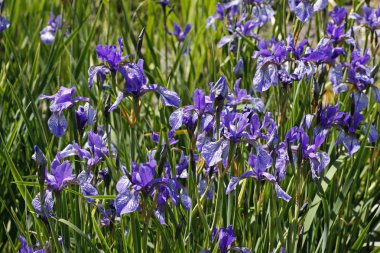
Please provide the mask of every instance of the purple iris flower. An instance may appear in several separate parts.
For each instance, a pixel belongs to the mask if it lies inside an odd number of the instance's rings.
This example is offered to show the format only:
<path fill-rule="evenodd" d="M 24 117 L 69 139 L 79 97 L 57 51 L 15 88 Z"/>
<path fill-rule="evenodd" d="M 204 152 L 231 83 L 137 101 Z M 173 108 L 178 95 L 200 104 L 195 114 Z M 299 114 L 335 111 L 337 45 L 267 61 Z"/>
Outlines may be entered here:
<path fill-rule="evenodd" d="M 323 143 L 325 141 L 326 137 L 328 131 L 326 130 L 322 131 L 314 136 L 313 142 L 309 145 L 309 138 L 303 129 L 304 128 L 299 128 L 300 138 L 302 149 L 303 159 L 308 159 L 310 162 L 312 174 L 313 178 L 318 178 L 323 169 L 330 163 L 330 157 L 326 152 L 317 150 Z"/>
<path fill-rule="evenodd" d="M 86 103 L 85 106 L 79 106 L 77 111 L 75 111 L 77 123 L 77 126 L 79 130 L 83 130 L 85 126 L 86 122 L 88 126 L 92 125 L 95 119 L 97 111 L 88 103 Z"/>
<path fill-rule="evenodd" d="M 88 77 L 89 88 L 92 88 L 93 83 L 97 75 L 103 83 L 104 82 L 105 76 L 110 73 L 119 71 L 122 67 L 121 64 L 124 60 L 128 58 L 128 56 L 123 56 L 123 40 L 120 36 L 118 40 L 119 47 L 112 45 L 104 45 L 98 44 L 96 48 L 96 52 L 99 59 L 103 61 L 107 65 L 103 65 L 91 66 L 88 71 L 89 79 Z"/>
<path fill-rule="evenodd" d="M 259 50 L 254 53 L 253 58 L 258 58 L 258 62 L 255 75 L 253 79 L 253 86 L 254 90 L 258 92 L 262 92 L 268 90 L 272 85 L 276 86 L 278 82 L 278 71 L 286 57 L 287 49 L 285 45 L 281 42 L 272 41 L 268 42 L 262 39 L 258 44 L 258 48 Z"/>
<path fill-rule="evenodd" d="M 306 39 L 302 41 L 296 45 L 295 44 L 293 35 L 290 33 L 288 33 L 288 35 L 286 39 L 286 51 L 289 52 L 293 53 L 296 60 L 302 59 L 301 58 L 301 57 L 305 50 L 305 46 L 308 44 L 308 40 Z"/>
<path fill-rule="evenodd" d="M 8 18 L 1 16 L 0 17 L 0 33 L 9 28 L 10 24 L 9 20 L 8 19 Z"/>
<path fill-rule="evenodd" d="M 57 30 L 62 28 L 63 21 L 61 15 L 58 15 L 56 18 L 53 13 L 52 14 L 51 12 L 49 21 L 47 23 L 48 25 L 40 31 L 40 34 L 41 40 L 44 44 L 49 45 L 53 43 L 54 42 Z"/>
<path fill-rule="evenodd" d="M 172 178 L 170 175 L 170 168 L 167 168 L 165 177 L 156 177 L 156 170 L 157 162 L 150 157 L 148 162 L 140 164 L 132 163 L 132 171 L 130 177 L 124 176 L 118 181 L 116 186 L 118 193 L 115 204 L 117 215 L 120 215 L 133 212 L 139 209 L 140 201 L 140 193 L 151 197 L 156 196 L 158 205 L 154 212 L 154 214 L 161 224 L 166 224 L 164 210 L 166 203 L 167 205 L 170 199 L 173 205 L 177 205 L 180 198 L 185 209 L 189 209 L 191 206 L 191 199 L 184 193 L 178 193 L 179 189 L 181 189 L 180 185 L 176 178 Z"/>
<path fill-rule="evenodd" d="M 297 18 L 304 23 L 311 19 L 314 13 L 323 9 L 327 6 L 328 2 L 328 0 L 317 0 L 313 5 L 311 1 L 312 0 L 288 0 L 288 3 L 291 11 L 295 12 Z"/>
<path fill-rule="evenodd" d="M 169 123 L 173 131 L 179 129 L 183 125 L 185 125 L 189 131 L 189 132 L 194 133 L 198 120 L 201 120 L 202 131 L 212 122 L 213 118 L 211 115 L 214 111 L 212 104 L 212 101 L 207 100 L 207 97 L 203 91 L 199 89 L 195 89 L 193 93 L 193 105 L 186 106 L 178 109 L 172 113 L 169 119 Z"/>
<path fill-rule="evenodd" d="M 107 65 L 91 66 L 88 71 L 89 76 L 88 81 L 90 89 L 92 87 L 95 77 L 98 75 L 103 82 L 106 75 L 112 72 L 116 73 L 117 72 L 123 76 L 125 80 L 125 86 L 122 92 L 118 92 L 118 95 L 114 104 L 110 107 L 109 112 L 114 110 L 123 99 L 128 96 L 139 98 L 147 92 L 157 92 L 160 96 L 162 102 L 164 106 L 171 106 L 178 107 L 180 103 L 180 98 L 176 93 L 156 84 L 146 84 L 147 80 L 143 71 L 143 66 L 144 62 L 140 59 L 137 63 L 125 63 L 124 61 L 128 56 L 122 56 L 123 52 L 123 47 L 122 38 L 119 38 L 119 50 L 115 45 L 107 46 L 98 45 L 96 49 L 99 59 L 103 60 Z"/>
<path fill-rule="evenodd" d="M 45 247 L 43 249 L 37 240 L 37 247 L 35 248 L 33 248 L 33 246 L 28 244 L 27 240 L 23 236 L 19 235 L 17 236 L 20 241 L 21 245 L 18 251 L 18 253 L 41 253 L 50 252 L 48 240 L 46 243 Z"/>
<path fill-rule="evenodd" d="M 340 131 L 336 144 L 338 145 L 342 143 L 347 150 L 351 156 L 360 149 L 360 144 L 358 140 L 355 135 L 355 131 L 359 128 L 364 118 L 360 111 L 366 107 L 368 103 L 368 97 L 360 95 L 363 93 L 355 93 L 352 96 L 354 100 L 354 107 L 355 111 L 353 115 L 351 115 L 348 113 L 342 112 L 338 109 L 338 105 L 332 106 L 327 106 L 323 109 L 319 108 L 319 111 L 317 115 L 318 126 L 315 128 L 314 133 L 315 136 L 324 130 L 327 130 L 333 127 L 338 128 Z"/>
<path fill-rule="evenodd" d="M 256 145 L 256 154 L 250 153 L 248 163 L 253 169 L 243 173 L 240 177 L 232 177 L 226 190 L 226 194 L 228 194 L 237 187 L 238 183 L 243 180 L 247 178 L 252 178 L 258 181 L 269 181 L 274 185 L 277 197 L 289 202 L 291 198 L 278 184 L 275 177 L 271 174 L 267 172 L 268 168 L 272 167 L 272 162 L 273 164 L 272 158 L 268 152 L 264 149 L 258 145 Z"/>
<path fill-rule="evenodd" d="M 352 59 L 347 74 L 347 81 L 353 84 L 360 91 L 369 87 L 373 85 L 374 84 L 374 80 L 372 76 L 371 75 L 371 71 L 367 64 L 368 63 L 370 59 L 370 54 L 369 56 L 368 49 L 364 52 L 362 57 L 360 51 L 360 50 L 355 49 L 352 53 Z"/>
<path fill-rule="evenodd" d="M 52 114 L 48 121 L 48 125 L 50 130 L 55 136 L 60 137 L 64 134 L 68 127 L 67 121 L 63 114 L 62 115 L 63 110 L 73 107 L 75 103 L 82 101 L 87 101 L 88 103 L 89 99 L 84 97 L 78 97 L 72 98 L 76 90 L 75 87 L 68 88 L 61 86 L 57 93 L 53 95 L 49 96 L 43 95 L 38 98 L 41 99 L 48 99 L 52 101 L 49 108 Z"/>
<path fill-rule="evenodd" d="M 91 130 L 88 133 L 88 139 L 87 146 L 86 144 L 87 149 L 82 149 L 78 144 L 74 142 L 73 145 L 74 150 L 76 151 L 78 156 L 87 160 L 87 166 L 90 168 L 98 164 L 103 160 L 103 156 L 107 156 L 109 154 L 109 150 L 108 149 L 104 143 L 105 142 L 101 136 L 95 133 Z"/>
<path fill-rule="evenodd" d="M 180 99 L 176 92 L 167 89 L 163 87 L 156 84 L 146 84 L 147 80 L 143 72 L 143 60 L 140 59 L 137 64 L 129 64 L 129 63 L 122 67 L 119 71 L 124 77 L 126 82 L 123 92 L 118 92 L 118 95 L 114 104 L 110 107 L 109 112 L 113 111 L 118 105 L 125 97 L 130 96 L 138 98 L 148 92 L 156 92 L 160 95 L 161 101 L 164 106 L 168 106 L 179 107 Z"/>
<path fill-rule="evenodd" d="M 326 38 L 320 41 L 317 46 L 314 50 L 312 49 L 308 50 L 301 59 L 301 60 L 312 61 L 318 64 L 324 63 L 328 63 L 331 64 L 335 63 L 335 59 L 341 55 L 344 55 L 344 51 L 343 48 L 337 47 L 332 48 L 332 41 Z"/>
<path fill-rule="evenodd" d="M 247 37 L 252 37 L 257 38 L 257 34 L 253 33 L 252 30 L 256 27 L 258 27 L 260 23 L 254 19 L 245 21 L 247 17 L 247 15 L 243 15 L 236 24 L 234 28 L 230 27 L 226 28 L 229 30 L 232 35 L 227 35 L 221 38 L 221 39 L 218 44 L 218 48 L 220 48 L 227 44 L 231 42 L 236 38 L 240 39 L 240 35 L 236 32 L 235 33 L 235 29 L 243 35 Z"/>
<path fill-rule="evenodd" d="M 345 8 L 343 7 L 335 6 L 331 12 L 329 14 L 330 16 L 333 20 L 335 25 L 339 25 L 340 24 L 345 20 L 346 16 L 347 13 Z"/>
<path fill-rule="evenodd" d="M 227 253 L 229 248 L 236 239 L 236 237 L 231 224 L 229 227 L 225 228 L 220 228 L 218 229 L 214 228 L 213 231 L 212 236 L 212 240 L 214 240 L 216 236 L 216 238 L 219 243 L 219 248 L 220 252 L 225 253 Z"/>
<path fill-rule="evenodd" d="M 99 59 L 103 61 L 109 65 L 110 70 L 114 71 L 118 70 L 119 66 L 120 63 L 127 58 L 129 57 L 127 56 L 122 56 L 123 52 L 123 46 L 122 37 L 119 37 L 118 41 L 119 45 L 119 50 L 115 45 L 111 45 L 109 47 L 107 44 L 103 46 L 101 44 L 97 45 L 96 50 L 97 55 Z"/>
<path fill-rule="evenodd" d="M 340 111 L 338 105 L 337 103 L 336 105 L 332 106 L 328 105 L 322 109 L 321 104 L 318 109 L 317 119 L 318 123 L 322 128 L 327 129 L 337 125 L 343 118 L 345 114 L 345 113 Z"/>
<path fill-rule="evenodd" d="M 223 111 L 223 115 L 221 116 L 222 126 L 222 131 L 221 135 L 223 136 L 232 142 L 235 143 L 241 142 L 243 138 L 248 138 L 248 134 L 245 129 L 249 126 L 249 114 L 247 113 L 241 114 L 243 113 L 237 113 L 226 110 L 227 111 Z"/>
<path fill-rule="evenodd" d="M 375 31 L 380 29 L 380 6 L 378 6 L 378 8 L 373 10 L 369 7 L 368 6 L 364 6 L 363 9 L 363 17 L 356 13 L 351 14 L 350 17 L 351 18 L 356 20 L 359 24 L 367 26 L 371 31 Z"/>
<path fill-rule="evenodd" d="M 46 170 L 45 182 L 50 190 L 57 192 L 61 192 L 65 187 L 71 184 L 76 184 L 75 175 L 72 175 L 73 169 L 71 166 L 70 162 L 66 160 L 61 163 L 58 157 L 56 157 L 53 161 L 51 167 L 52 165 L 52 174 L 51 174 Z"/>
<path fill-rule="evenodd" d="M 224 253 L 226 253 L 232 250 L 235 251 L 245 253 L 251 253 L 251 252 L 248 248 L 242 247 L 243 248 L 238 247 L 234 247 L 230 246 L 236 241 L 236 236 L 232 228 L 232 224 L 226 228 L 222 227 L 218 229 L 214 227 L 211 238 L 211 241 L 215 241 L 217 242 L 219 246 L 218 245 L 219 252 Z"/>
<path fill-rule="evenodd" d="M 336 43 L 337 43 L 343 39 L 345 39 L 346 38 L 344 33 L 345 27 L 345 23 L 339 24 L 341 25 L 336 25 L 332 22 L 329 22 L 327 27 L 326 30 L 326 34 L 329 35 L 332 40 Z"/>
<path fill-rule="evenodd" d="M 187 24 L 184 28 L 182 32 L 181 29 L 181 27 L 176 23 L 174 23 L 174 30 L 171 34 L 175 36 L 179 42 L 183 42 L 185 39 L 187 35 L 190 31 L 192 27 L 192 25 L 191 24 Z"/>
<path fill-rule="evenodd" d="M 30 244 L 29 246 L 27 241 L 23 236 L 19 235 L 18 237 L 20 241 L 21 245 L 19 250 L 17 251 L 20 253 L 34 253 L 33 247 Z"/>
<path fill-rule="evenodd" d="M 275 121 L 274 121 L 270 112 L 267 112 L 264 116 L 264 118 L 261 123 L 259 117 L 256 112 L 249 112 L 249 111 L 246 113 L 250 113 L 250 124 L 248 127 L 249 138 L 249 142 L 255 144 L 259 139 L 268 142 L 263 146 L 268 148 L 277 144 L 278 139 L 277 130 L 277 125 Z"/>
<path fill-rule="evenodd" d="M 224 98 L 225 100 L 227 96 L 229 91 L 228 84 L 226 79 L 225 76 L 221 75 L 217 82 L 215 84 L 211 85 L 211 92 L 213 93 L 214 97 L 214 101 L 224 101 Z"/>

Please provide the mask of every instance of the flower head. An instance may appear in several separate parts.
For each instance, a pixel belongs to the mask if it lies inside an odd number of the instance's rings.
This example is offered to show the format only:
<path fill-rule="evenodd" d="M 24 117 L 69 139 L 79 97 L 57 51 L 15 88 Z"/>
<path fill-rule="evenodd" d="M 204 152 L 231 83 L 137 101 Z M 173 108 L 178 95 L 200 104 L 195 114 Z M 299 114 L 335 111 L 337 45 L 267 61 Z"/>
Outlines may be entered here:
<path fill-rule="evenodd" d="M 49 21 L 47 23 L 48 25 L 44 28 L 40 32 L 41 41 L 45 44 L 49 45 L 53 43 L 54 42 L 57 30 L 62 28 L 63 21 L 61 15 L 58 15 L 56 18 L 53 13 L 52 14 L 51 12 Z"/>
<path fill-rule="evenodd" d="M 64 134 L 67 129 L 68 125 L 66 119 L 62 114 L 63 110 L 71 108 L 77 102 L 84 101 L 88 102 L 90 99 L 83 97 L 78 97 L 72 98 L 76 90 L 75 87 L 68 88 L 61 86 L 57 93 L 53 95 L 49 96 L 43 95 L 38 98 L 41 99 L 48 99 L 52 101 L 49 108 L 51 112 L 53 112 L 52 116 L 49 118 L 48 125 L 50 130 L 55 136 L 60 137 Z"/>
<path fill-rule="evenodd" d="M 65 161 L 61 163 L 57 157 L 56 157 L 52 163 L 52 174 L 51 174 L 46 170 L 45 182 L 48 186 L 48 188 L 54 191 L 58 192 L 62 191 L 65 187 L 71 184 L 75 184 L 77 182 L 73 179 L 75 179 L 75 175 L 72 175 L 73 170 L 69 161 Z"/>
<path fill-rule="evenodd" d="M 0 32 L 2 32 L 7 29 L 9 28 L 10 24 L 9 20 L 6 17 L 0 16 Z"/>
<path fill-rule="evenodd" d="M 174 30 L 172 34 L 176 37 L 178 41 L 183 42 L 185 39 L 187 35 L 190 31 L 192 27 L 192 25 L 191 24 L 187 24 L 184 28 L 182 32 L 181 29 L 181 27 L 176 23 L 174 23 Z"/>
<path fill-rule="evenodd" d="M 118 69 L 119 65 L 122 61 L 128 57 L 129 56 L 122 56 L 123 52 L 123 46 L 122 37 L 119 37 L 118 41 L 119 45 L 119 49 L 114 45 L 104 45 L 104 46 L 100 44 L 96 46 L 96 52 L 99 59 L 107 63 L 109 66 L 111 70 L 115 71 Z"/>

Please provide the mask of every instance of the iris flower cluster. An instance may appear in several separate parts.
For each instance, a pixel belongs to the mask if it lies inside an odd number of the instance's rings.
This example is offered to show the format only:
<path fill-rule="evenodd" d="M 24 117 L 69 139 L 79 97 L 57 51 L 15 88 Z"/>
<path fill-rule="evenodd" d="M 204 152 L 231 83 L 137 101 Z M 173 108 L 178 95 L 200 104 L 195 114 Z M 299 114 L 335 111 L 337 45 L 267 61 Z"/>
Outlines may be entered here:
<path fill-rule="evenodd" d="M 100 223 L 108 225 L 112 218 L 139 211 L 145 225 L 149 224 L 150 218 L 154 216 L 160 224 L 167 225 L 166 215 L 171 212 L 170 207 L 181 204 L 184 210 L 189 210 L 194 206 L 185 182 L 189 177 L 188 168 L 192 168 L 194 164 L 201 165 L 204 172 L 196 176 L 198 194 L 212 200 L 215 190 L 213 179 L 227 175 L 229 180 L 222 194 L 231 194 L 243 180 L 253 180 L 258 184 L 270 184 L 278 198 L 290 203 L 293 197 L 284 190 L 285 177 L 291 173 L 309 173 L 314 181 L 318 180 L 330 163 L 330 156 L 323 149 L 331 133 L 337 131 L 338 137 L 335 145 L 342 145 L 352 157 L 360 148 L 359 135 L 368 132 L 368 142 L 377 142 L 378 133 L 373 122 L 366 122 L 363 115 L 369 104 L 368 90 L 380 104 L 380 90 L 374 83 L 374 71 L 368 65 L 371 58 L 369 50 L 361 50 L 355 41 L 354 34 L 346 30 L 347 11 L 343 8 L 336 7 L 329 13 L 332 20 L 327 25 L 326 34 L 313 49 L 307 39 L 300 41 L 289 33 L 283 41 L 274 39 L 264 40 L 255 33 L 255 29 L 264 26 L 274 15 L 274 11 L 267 1 L 261 0 L 242 1 L 236 0 L 224 4 L 218 3 L 215 14 L 207 19 L 207 27 L 215 26 L 217 19 L 225 24 L 228 32 L 218 43 L 219 48 L 245 36 L 254 38 L 256 46 L 252 57 L 257 63 L 250 91 L 240 87 L 245 73 L 244 59 L 238 59 L 233 70 L 235 78 L 228 79 L 222 74 L 215 83 L 210 82 L 208 93 L 201 89 L 194 89 L 192 104 L 180 107 L 180 99 L 177 93 L 157 84 L 150 84 L 144 72 L 144 62 L 141 58 L 136 62 L 130 61 L 130 57 L 124 54 L 122 37 L 118 39 L 118 45 L 98 45 L 95 51 L 101 63 L 88 69 L 88 83 L 90 90 L 96 83 L 105 85 L 107 78 L 112 80 L 111 94 L 117 94 L 114 103 L 106 109 L 106 113 L 116 110 L 126 97 L 132 98 L 134 112 L 128 122 L 133 129 L 137 123 L 143 94 L 154 92 L 159 95 L 163 106 L 175 107 L 169 118 L 170 130 L 166 132 L 167 141 L 160 134 L 152 131 L 153 142 L 163 150 L 150 149 L 145 161 L 132 160 L 127 168 L 120 163 L 118 155 L 111 141 L 110 128 L 106 129 L 97 126 L 97 111 L 86 97 L 74 97 L 75 88 L 60 87 L 56 94 L 50 96 L 42 95 L 39 99 L 49 99 L 51 115 L 47 125 L 54 136 L 62 137 L 69 127 L 64 112 L 80 102 L 87 102 L 75 111 L 76 126 L 86 143 L 76 140 L 58 152 L 50 164 L 41 150 L 36 145 L 33 157 L 39 167 L 38 178 L 43 189 L 35 197 L 32 202 L 35 211 L 43 220 L 48 216 L 55 216 L 53 209 L 56 199 L 66 187 L 77 184 L 87 202 L 98 207 L 103 217 Z M 271 112 L 266 111 L 263 99 L 254 96 L 280 84 L 283 89 L 303 80 L 312 80 L 315 90 L 319 91 L 321 83 L 331 83 L 334 94 L 350 92 L 349 101 L 351 108 L 344 108 L 343 104 L 327 105 L 319 103 L 313 114 L 306 114 L 299 125 L 294 125 L 280 138 L 278 125 Z M 99 194 L 97 186 L 102 179 L 105 187 L 110 189 L 110 170 L 102 165 L 114 158 L 121 176 L 114 187 L 117 193 L 107 209 L 92 198 Z M 236 237 L 231 225 L 227 227 L 212 228 L 211 244 L 217 243 L 220 252 L 251 252 L 246 248 L 233 246 Z M 290 0 L 288 5 L 302 23 L 311 19 L 314 12 L 324 9 L 328 0 Z M 174 136 L 181 129 L 187 132 L 190 142 L 190 155 L 179 149 L 181 155 L 175 167 L 165 156 L 179 141 Z M 364 6 L 364 18 L 355 13 L 349 16 L 372 31 L 379 31 L 380 6 L 376 11 Z M 62 28 L 62 18 L 52 14 L 47 27 L 41 31 L 41 41 L 46 44 L 53 44 L 57 30 Z M 173 34 L 181 44 L 191 30 L 191 25 L 186 25 L 183 30 L 175 23 Z M 86 166 L 77 176 L 69 158 L 75 155 Z M 242 171 L 233 169 L 235 158 L 242 158 L 247 165 Z M 22 252 L 33 252 L 33 247 L 28 244 L 25 238 L 20 237 Z M 5 29 L 6 20 L 0 16 L 0 31 Z M 170 1 L 159 1 L 165 9 Z M 352 49 L 350 53 L 345 49 L 347 45 Z"/>

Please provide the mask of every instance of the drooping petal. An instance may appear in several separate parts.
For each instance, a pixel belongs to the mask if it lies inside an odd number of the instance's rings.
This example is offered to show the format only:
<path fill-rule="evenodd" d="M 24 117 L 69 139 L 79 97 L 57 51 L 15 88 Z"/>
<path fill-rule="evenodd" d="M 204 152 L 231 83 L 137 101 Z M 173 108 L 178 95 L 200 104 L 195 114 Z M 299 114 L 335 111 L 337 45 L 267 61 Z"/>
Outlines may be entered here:
<path fill-rule="evenodd" d="M 54 112 L 51 116 L 48 121 L 48 125 L 49 129 L 56 137 L 60 137 L 64 134 L 68 127 L 68 124 L 66 118 L 61 114 Z"/>
<path fill-rule="evenodd" d="M 180 104 L 180 98 L 176 92 L 169 90 L 164 87 L 160 86 L 156 84 L 148 84 L 150 85 L 146 85 L 142 86 L 141 90 L 141 94 L 151 91 L 157 92 L 160 96 L 161 101 L 164 106 L 171 106 L 176 107 L 178 108 Z"/>
<path fill-rule="evenodd" d="M 255 176 L 253 171 L 246 171 L 248 172 L 244 172 L 240 177 L 232 177 L 228 185 L 226 190 L 226 194 L 228 194 L 237 187 L 238 184 L 241 180 Z"/>
<path fill-rule="evenodd" d="M 253 87 L 255 91 L 259 92 L 263 92 L 267 90 L 272 86 L 270 85 L 276 85 L 278 81 L 277 76 L 277 69 L 276 65 L 269 63 L 265 63 L 263 64 L 258 66 L 253 80 Z"/>
<path fill-rule="evenodd" d="M 137 210 L 139 206 L 140 198 L 137 192 L 125 191 L 125 192 L 118 194 L 115 201 L 115 204 L 117 215 L 121 216 L 120 215 L 133 212 Z"/>
<path fill-rule="evenodd" d="M 317 0 L 314 4 L 313 8 L 314 12 L 322 10 L 328 5 L 328 0 Z"/>
<path fill-rule="evenodd" d="M 366 94 L 362 92 L 355 92 L 351 94 L 354 101 L 354 107 L 356 112 L 359 112 L 363 110 L 367 107 L 369 102 L 368 98 Z"/>
<path fill-rule="evenodd" d="M 125 97 L 125 94 L 122 92 L 118 92 L 118 95 L 115 101 L 109 109 L 108 112 L 110 112 L 116 109 L 117 107 Z"/>
<path fill-rule="evenodd" d="M 368 140 L 370 143 L 374 143 L 377 142 L 378 138 L 378 132 L 375 126 L 371 124 L 370 127 L 368 135 Z M 363 128 L 363 134 L 366 134 L 368 130 L 368 128 L 367 130 L 368 124 L 365 124 Z"/>
<path fill-rule="evenodd" d="M 268 152 L 258 145 L 257 145 L 256 149 L 257 153 L 257 158 L 255 161 L 254 166 L 253 168 L 262 172 L 266 171 L 267 169 L 268 168 L 272 166 L 272 158 L 269 154 Z"/>
<path fill-rule="evenodd" d="M 229 148 L 229 141 L 225 139 L 220 139 L 219 141 L 215 142 L 209 142 L 204 145 L 203 145 L 201 153 L 203 157 L 208 165 L 209 166 L 214 166 L 224 158 L 226 158 Z"/>
<path fill-rule="evenodd" d="M 98 191 L 93 185 L 89 183 L 86 183 L 80 186 L 82 192 L 84 196 L 98 196 Z M 95 199 L 93 198 L 84 198 L 90 203 L 94 203 L 95 201 Z"/>
<path fill-rule="evenodd" d="M 312 18 L 314 10 L 313 7 L 309 1 L 302 1 L 296 6 L 295 11 L 295 13 L 298 19 L 304 23 Z"/>
<path fill-rule="evenodd" d="M 44 195 L 44 210 L 47 215 L 51 216 L 53 208 L 53 207 L 55 200 L 52 191 L 48 190 L 45 190 Z M 40 193 L 38 193 L 34 199 L 32 201 L 32 205 L 36 212 L 40 215 L 46 216 L 42 214 L 41 202 Z"/>
<path fill-rule="evenodd" d="M 86 183 L 90 183 L 90 182 L 93 178 L 94 175 L 93 174 L 91 170 L 83 170 L 77 177 L 77 178 L 79 181 L 79 185 L 84 185 Z"/>
<path fill-rule="evenodd" d="M 180 196 L 181 202 L 185 209 L 185 210 L 189 210 L 192 206 L 192 201 L 190 197 L 191 196 L 186 195 L 188 194 L 182 194 L 181 192 Z"/>
<path fill-rule="evenodd" d="M 342 83 L 343 77 L 343 72 L 342 65 L 340 64 L 338 64 L 331 68 L 330 73 L 330 80 L 333 85 L 334 89 L 334 93 L 338 93 L 346 91 L 346 90 L 339 89 L 335 88 L 340 86 L 339 85 Z"/>
<path fill-rule="evenodd" d="M 343 144 L 349 153 L 350 157 L 351 156 L 359 150 L 360 146 L 360 144 L 357 138 L 351 135 L 346 135 L 343 140 Z"/>
<path fill-rule="evenodd" d="M 131 183 L 128 177 L 126 176 L 122 176 L 119 180 L 116 185 L 116 190 L 117 188 L 118 193 L 122 193 L 128 190 L 128 189 L 131 185 Z"/>
<path fill-rule="evenodd" d="M 286 193 L 279 185 L 280 184 L 276 183 L 274 184 L 276 193 L 278 198 L 280 198 L 286 201 L 287 202 L 289 202 L 291 198 L 291 196 Z"/>
<path fill-rule="evenodd" d="M 172 130 L 176 130 L 180 128 L 182 126 L 183 122 L 184 110 L 183 108 L 179 108 L 172 113 L 169 118 L 169 123 L 172 128 Z"/>
<path fill-rule="evenodd" d="M 154 210 L 154 214 L 156 218 L 157 218 L 161 225 L 167 225 L 165 220 L 165 216 L 164 207 L 165 206 L 161 205 L 159 206 L 158 207 L 158 208 Z"/>
<path fill-rule="evenodd" d="M 229 43 L 233 41 L 234 40 L 234 36 L 230 35 L 228 35 L 223 37 L 222 37 L 220 41 L 218 42 L 217 47 L 220 48 Z"/>

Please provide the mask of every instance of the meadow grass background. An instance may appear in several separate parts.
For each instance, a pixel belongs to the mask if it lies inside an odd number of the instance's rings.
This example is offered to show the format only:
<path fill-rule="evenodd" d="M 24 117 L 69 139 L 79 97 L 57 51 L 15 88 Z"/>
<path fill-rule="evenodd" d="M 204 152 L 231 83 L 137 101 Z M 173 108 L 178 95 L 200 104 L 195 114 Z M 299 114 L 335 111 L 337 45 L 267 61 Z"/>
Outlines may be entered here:
<path fill-rule="evenodd" d="M 193 26 L 188 36 L 190 50 L 183 56 L 183 49 L 173 36 L 165 35 L 163 8 L 155 1 L 75 1 L 15 0 L 6 2 L 4 12 L 11 22 L 10 28 L 0 35 L 0 252 L 14 252 L 19 246 L 17 235 L 46 238 L 47 233 L 31 207 L 31 200 L 39 191 L 37 180 L 37 166 L 31 158 L 34 144 L 42 148 L 50 162 L 57 152 L 76 139 L 76 132 L 72 124 L 62 139 L 55 138 L 47 127 L 47 120 L 50 114 L 47 102 L 37 100 L 41 94 L 54 94 L 59 86 L 76 87 L 76 95 L 89 97 L 98 110 L 98 122 L 102 122 L 104 117 L 104 102 L 97 87 L 88 90 L 88 67 L 100 63 L 95 52 L 96 44 L 116 44 L 119 36 L 123 37 L 126 54 L 136 57 L 136 48 L 140 31 L 145 28 L 141 53 L 145 63 L 145 72 L 149 83 L 156 83 L 174 90 L 181 96 L 181 105 L 191 104 L 194 88 L 202 88 L 208 92 L 208 83 L 217 80 L 221 74 L 231 78 L 233 67 L 241 56 L 246 60 L 242 87 L 251 91 L 256 62 L 251 57 L 256 42 L 246 43 L 239 57 L 230 53 L 226 47 L 220 49 L 215 46 L 226 31 L 219 22 L 216 30 L 205 28 L 207 18 L 215 13 L 216 0 L 173 0 L 167 22 L 170 31 L 174 21 L 182 26 L 190 22 Z M 238 245 L 250 247 L 256 252 L 279 251 L 281 245 L 292 245 L 289 252 L 380 252 L 380 225 L 379 220 L 380 178 L 379 142 L 370 145 L 363 140 L 359 151 L 352 157 L 335 147 L 336 133 L 324 146 L 330 155 L 331 161 L 318 184 L 308 181 L 304 182 L 304 194 L 301 199 L 310 203 L 307 209 L 297 220 L 293 216 L 294 202 L 277 201 L 269 185 L 257 186 L 247 182 L 248 195 L 253 195 L 260 188 L 261 192 L 254 207 L 241 204 L 241 196 L 237 191 L 224 200 L 224 207 L 236 206 L 234 210 L 227 208 L 222 211 L 225 225 L 234 224 Z M 145 249 L 152 252 L 197 252 L 210 246 L 210 227 L 213 213 L 212 202 L 205 203 L 203 217 L 184 212 L 184 220 L 178 219 L 165 228 L 152 220 L 146 246 L 131 236 L 124 237 L 119 227 L 101 228 L 95 223 L 98 218 L 92 206 L 87 204 L 75 186 L 63 192 L 64 208 L 62 220 L 57 222 L 60 230 L 70 235 L 71 251 L 91 252 L 97 249 L 116 252 L 121 250 L 139 252 Z M 142 114 L 133 135 L 119 113 L 112 113 L 110 120 L 113 131 L 112 140 L 124 165 L 131 160 L 131 145 L 136 145 L 135 161 L 145 161 L 147 150 L 155 146 L 149 135 L 151 129 L 157 132 L 169 130 L 168 119 L 173 109 L 160 107 L 158 97 L 154 94 L 144 97 Z M 256 95 L 265 99 L 265 111 L 272 111 L 277 120 L 281 110 L 284 116 L 279 127 L 280 139 L 294 125 L 300 124 L 304 114 L 312 112 L 312 87 L 302 81 L 285 90 L 273 86 L 268 92 Z M 273 6 L 276 12 L 275 21 L 265 25 L 259 33 L 268 38 L 272 36 L 283 39 L 283 35 L 293 31 L 296 20 L 289 12 L 287 1 L 279 0 Z M 62 15 L 65 20 L 64 27 L 70 30 L 68 37 L 60 30 L 54 44 L 48 47 L 40 42 L 40 31 L 46 24 L 51 12 Z M 302 28 L 301 36 L 308 36 L 310 43 L 315 45 L 323 34 L 328 20 L 327 11 L 315 13 L 314 20 Z M 370 104 L 364 115 L 366 119 L 376 120 L 376 127 L 380 130 L 379 105 L 370 98 Z M 283 183 L 284 189 L 290 196 L 295 196 L 294 177 L 288 176 Z M 350 94 L 343 93 L 334 98 L 328 96 L 330 91 L 321 99 L 347 101 Z M 364 3 L 356 0 L 345 5 L 358 9 Z M 98 194 L 107 196 L 98 201 L 105 201 L 116 192 L 104 192 L 100 190 Z M 187 152 L 188 148 L 187 140 L 183 138 L 178 146 Z M 80 171 L 81 163 L 73 160 L 76 171 Z M 137 230 L 142 232 L 145 225 L 136 223 Z M 193 207 L 200 200 L 193 196 Z M 301 227 L 303 225 L 302 236 L 297 233 Z M 376 7 L 378 2 L 369 1 Z M 116 179 L 122 175 L 114 174 Z M 129 107 L 125 102 L 123 108 Z M 345 1 L 334 1 L 341 4 Z"/>

